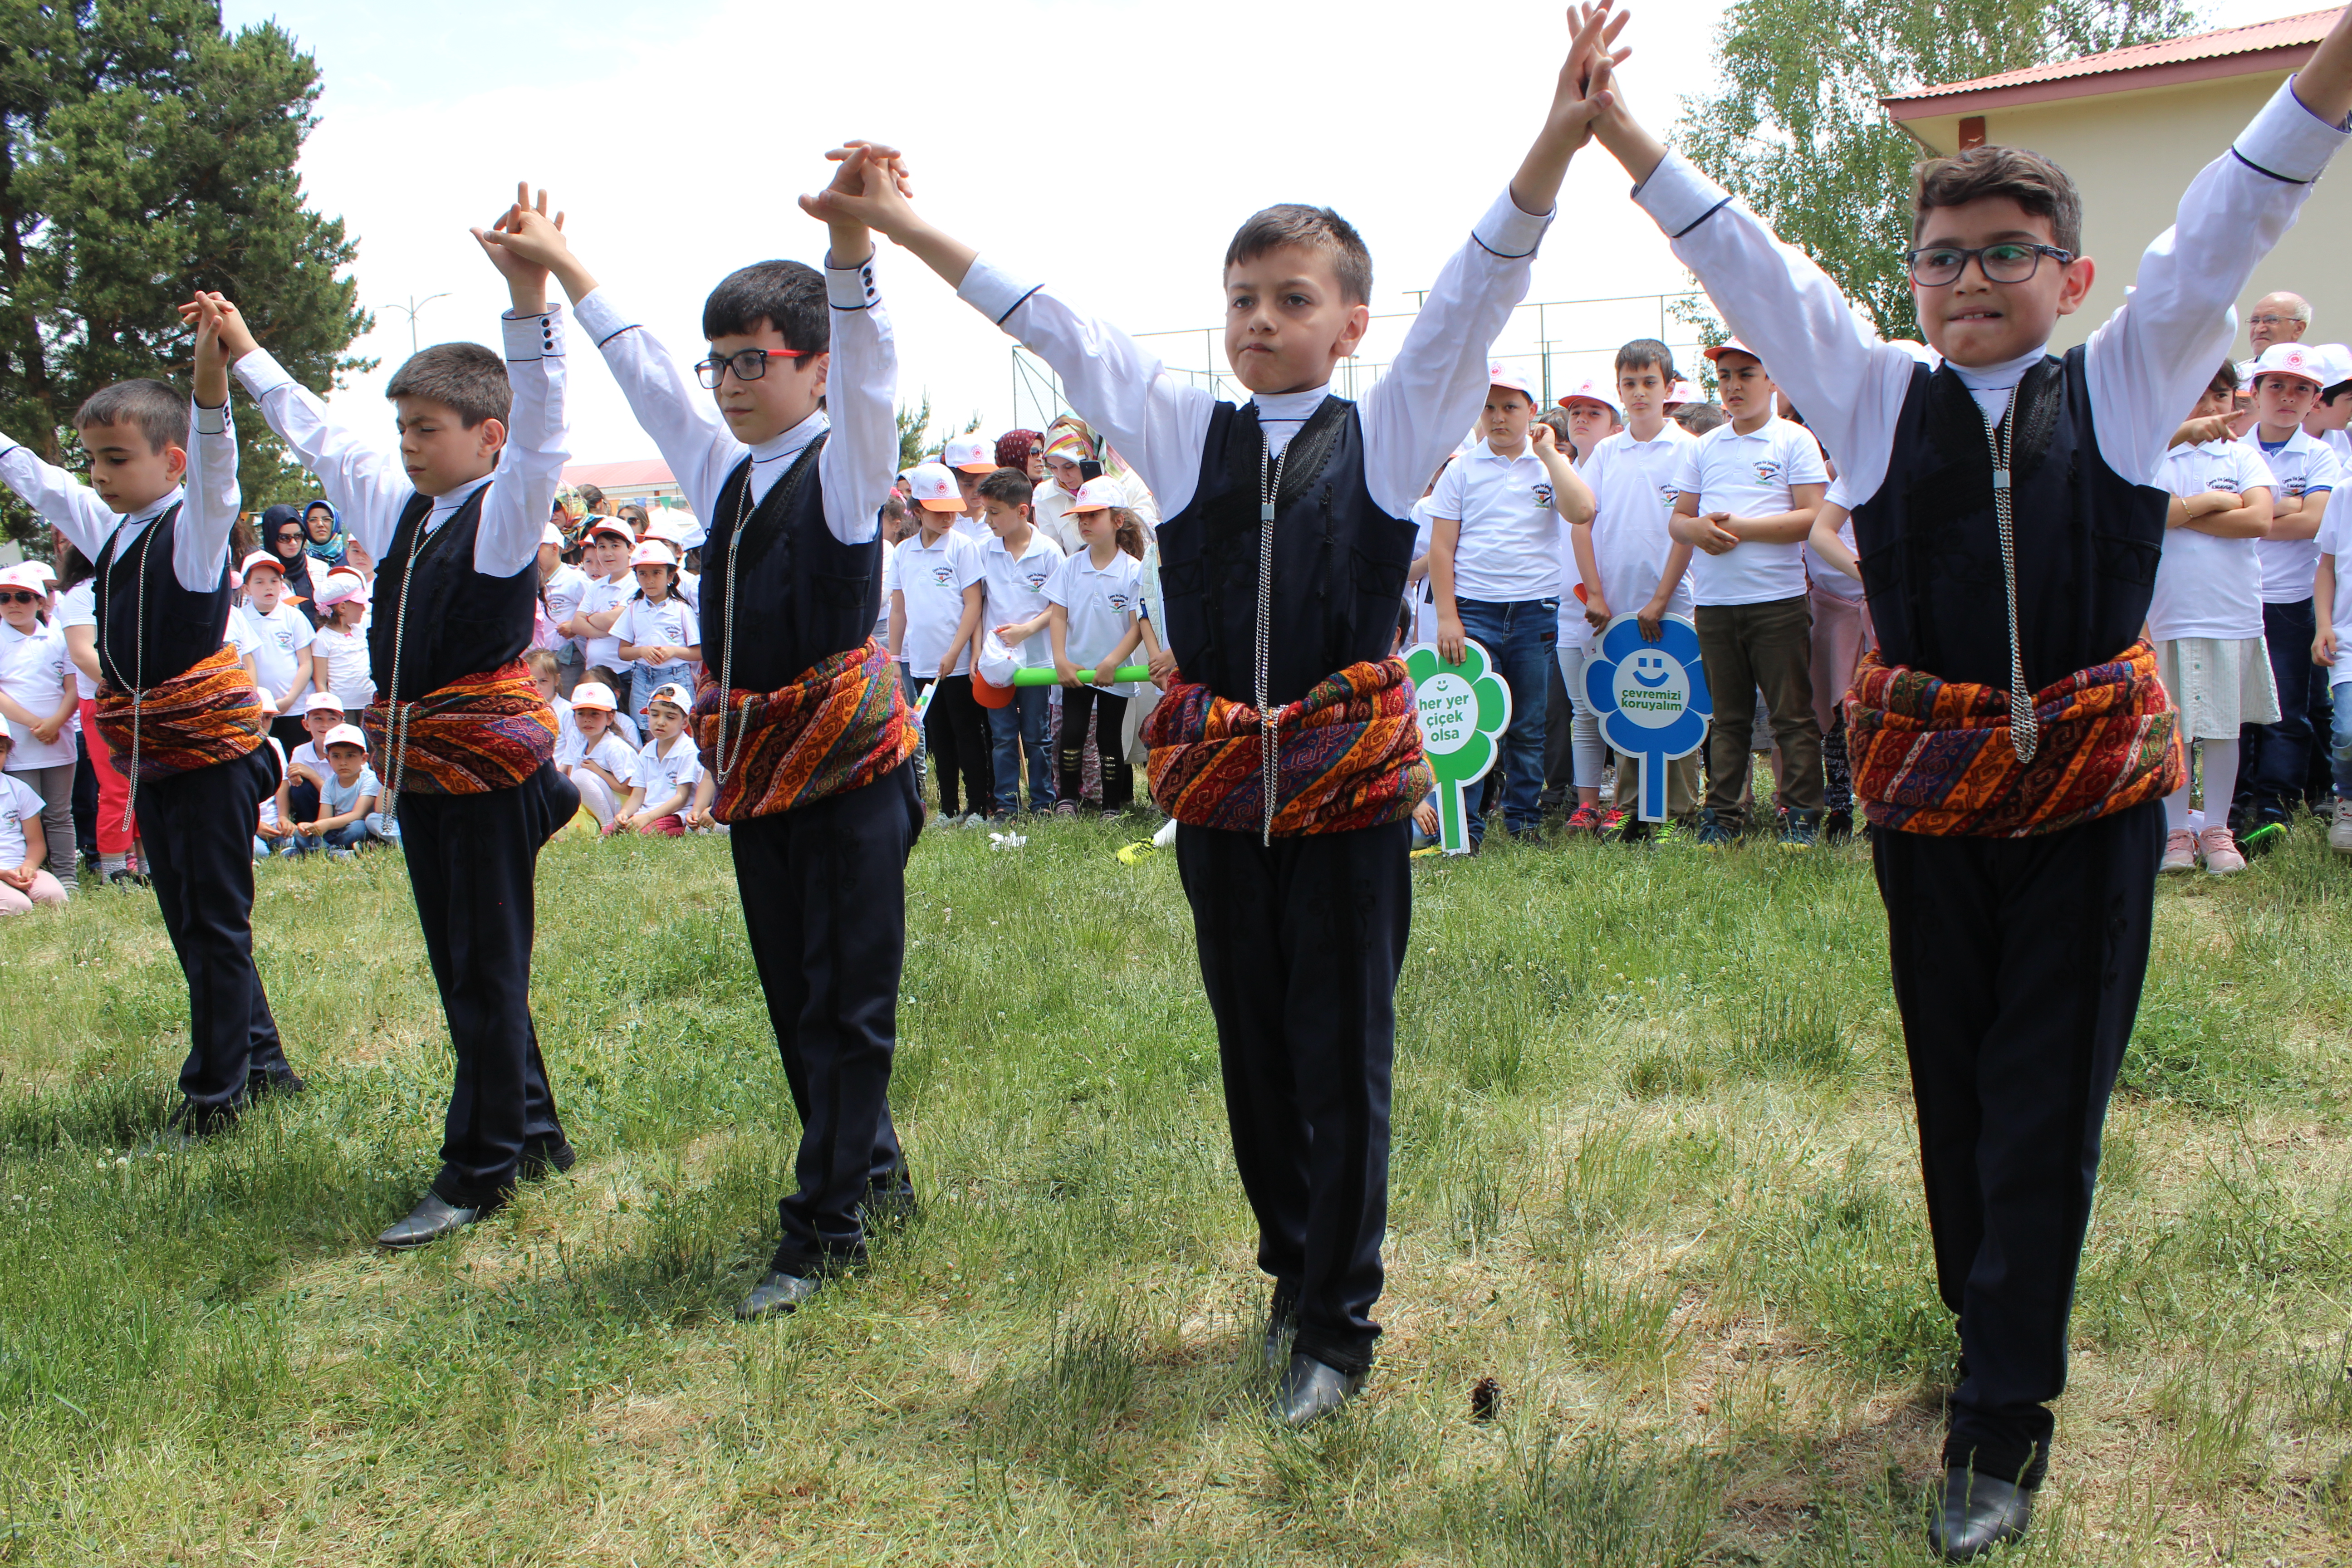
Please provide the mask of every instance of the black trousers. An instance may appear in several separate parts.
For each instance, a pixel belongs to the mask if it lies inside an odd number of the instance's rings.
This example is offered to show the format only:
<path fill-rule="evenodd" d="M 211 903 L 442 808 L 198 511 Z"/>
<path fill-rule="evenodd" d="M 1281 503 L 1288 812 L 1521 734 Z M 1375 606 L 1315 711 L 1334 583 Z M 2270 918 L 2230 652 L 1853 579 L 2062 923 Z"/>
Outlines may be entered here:
<path fill-rule="evenodd" d="M 96 835 L 96 822 L 99 806 L 99 787 L 95 769 L 90 760 L 88 736 L 78 730 L 75 734 L 77 752 L 77 769 L 72 794 L 72 813 L 78 852 L 94 862 L 99 856 Z"/>
<path fill-rule="evenodd" d="M 935 678 L 940 689 L 933 700 L 924 723 L 926 743 L 933 763 L 942 816 L 954 816 L 969 812 L 985 815 L 993 810 L 992 747 L 985 712 L 972 694 L 969 674 Z M 919 678 L 915 682 L 918 694 L 932 680 Z"/>
<path fill-rule="evenodd" d="M 259 802 L 275 792 L 279 775 L 275 757 L 267 745 L 241 759 L 138 784 L 134 805 L 146 862 L 167 932 L 188 984 L 192 1045 L 179 1080 L 185 1100 L 205 1109 L 230 1106 L 246 1095 L 249 1075 L 291 1071 L 253 957 L 254 840 Z"/>
<path fill-rule="evenodd" d="M 1983 839 L 1882 832 L 1874 836 L 1874 862 L 1889 921 L 1894 990 L 1906 1030 L 1940 1293 L 1958 1318 L 1963 1363 L 1945 1450 L 1946 1464 L 2038 1486 L 2046 1467 L 2053 1418 L 2045 1405 L 2064 1388 L 2069 1314 L 2099 1159 L 2103 1118 L 2133 1024 L 2148 956 L 2156 868 L 2166 837 L 2162 803 L 2155 800 L 2082 826 L 2027 839 Z"/>
<path fill-rule="evenodd" d="M 2258 817 L 2284 820 L 2305 796 L 2315 743 L 2311 715 L 2311 686 L 2321 683 L 2310 653 L 2315 632 L 2315 602 L 2309 598 L 2293 603 L 2263 605 L 2264 638 L 2282 717 L 2276 723 L 2242 725 L 2242 748 L 2234 806 L 2248 826 Z"/>
<path fill-rule="evenodd" d="M 401 837 L 420 923 L 456 1057 L 456 1070 L 435 1190 L 446 1202 L 467 1206 L 493 1205 L 513 1187 L 525 1142 L 553 1144 L 563 1135 L 530 1013 L 529 988 L 535 920 L 535 862 L 542 844 L 578 810 L 578 790 L 550 763 L 543 763 L 532 777 L 511 788 L 463 796 L 402 791 L 397 802 Z"/>
<path fill-rule="evenodd" d="M 1380 1247 L 1386 1222 L 1395 987 L 1411 931 L 1410 822 L 1371 829 L 1280 838 L 1266 847 L 1256 834 L 1180 826 L 1176 841 L 1180 875 L 1192 911 L 1204 988 L 1218 1031 L 1221 1066 L 1237 1167 L 1260 1230 L 1259 1266 L 1276 1280 L 1277 1296 L 1297 1303 L 1298 1350 L 1344 1372 L 1368 1370 L 1380 1328 L 1369 1315 L 1384 1285 Z"/>
<path fill-rule="evenodd" d="M 863 1208 L 886 1211 L 911 1203 L 914 1194 L 887 1102 L 905 942 L 904 869 L 923 820 L 911 759 L 876 783 L 793 810 L 734 822 L 729 835 L 749 940 L 802 1131 L 795 1163 L 796 1191 L 778 1202 L 782 1236 L 772 1267 L 803 1276 L 857 1263 L 866 1256 Z"/>
<path fill-rule="evenodd" d="M 1133 771 L 1123 748 L 1122 734 L 1128 699 L 1088 686 L 1062 688 L 1063 721 L 1057 749 L 1058 800 L 1076 803 L 1081 797 L 1085 739 L 1091 713 L 1101 772 L 1101 808 L 1107 812 L 1121 811 L 1133 802 Z"/>

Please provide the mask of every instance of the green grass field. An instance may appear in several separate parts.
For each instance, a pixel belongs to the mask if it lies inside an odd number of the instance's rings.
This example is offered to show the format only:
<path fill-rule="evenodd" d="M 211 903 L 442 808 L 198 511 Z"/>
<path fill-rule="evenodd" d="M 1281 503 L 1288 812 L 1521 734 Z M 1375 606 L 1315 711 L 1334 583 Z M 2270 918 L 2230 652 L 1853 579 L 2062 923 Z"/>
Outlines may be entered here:
<path fill-rule="evenodd" d="M 393 1257 L 370 1244 L 430 1178 L 450 1062 L 397 856 L 265 868 L 256 922 L 262 967 L 308 1093 L 193 1154 L 131 1156 L 169 1110 L 186 1003 L 151 899 L 100 890 L 0 930 L 0 1561 L 52 1563 L 1913 1563 L 1953 1337 L 1929 1275 L 1906 1084 L 1865 853 L 1498 847 L 1475 861 L 1419 865 L 1412 957 L 1402 979 L 1384 1359 L 1354 1410 L 1303 1435 L 1265 1422 L 1254 1355 L 1265 1292 L 1227 1147 L 1214 1052 L 1171 857 L 1120 867 L 1109 827 L 1043 826 L 1012 854 L 974 832 L 933 832 L 915 852 L 896 1101 L 925 1209 L 864 1276 L 790 1320 L 744 1327 L 730 1314 L 766 1262 L 796 1128 L 744 943 L 724 844 L 558 841 L 541 859 L 536 1019 L 580 1164 L 454 1243 Z M 2346 1098 L 2352 873 L 2311 827 L 2246 876 L 2161 889 L 2157 958 L 2107 1142 L 2053 1476 L 2022 1562 L 2053 1564 L 2341 1563 L 2352 1554 L 2352 1196 Z M 1500 1415 L 1472 1421 L 1472 1384 L 1499 1382 Z"/>

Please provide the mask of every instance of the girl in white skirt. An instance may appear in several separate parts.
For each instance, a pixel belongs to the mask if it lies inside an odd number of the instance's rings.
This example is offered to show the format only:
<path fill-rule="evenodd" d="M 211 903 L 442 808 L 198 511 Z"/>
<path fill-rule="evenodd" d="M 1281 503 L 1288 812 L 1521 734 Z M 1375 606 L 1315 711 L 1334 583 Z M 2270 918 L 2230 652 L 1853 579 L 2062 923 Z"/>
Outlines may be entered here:
<path fill-rule="evenodd" d="M 2207 823 L 2200 834 L 2189 832 L 2189 784 L 2167 799 L 2168 837 L 2159 869 L 2168 872 L 2193 871 L 2200 862 L 2214 876 L 2242 870 L 2246 863 L 2226 823 L 2238 770 L 2241 725 L 2276 723 L 2280 711 L 2263 637 L 2261 570 L 2254 542 L 2268 535 L 2273 479 L 2257 447 L 2241 438 L 2174 446 L 2156 482 L 2174 494 L 2147 622 L 2162 679 L 2179 712 L 2182 737 L 2201 758 Z M 2194 409 L 2192 419 L 2229 413 L 2238 379 L 2234 368 L 2225 363 Z"/>

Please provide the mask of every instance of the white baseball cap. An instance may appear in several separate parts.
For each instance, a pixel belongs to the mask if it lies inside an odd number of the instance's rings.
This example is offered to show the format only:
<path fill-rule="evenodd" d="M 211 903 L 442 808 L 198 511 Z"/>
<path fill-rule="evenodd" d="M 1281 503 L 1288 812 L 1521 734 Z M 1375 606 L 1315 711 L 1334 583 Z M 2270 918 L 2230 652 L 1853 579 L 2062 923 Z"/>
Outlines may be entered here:
<path fill-rule="evenodd" d="M 2267 347 L 2250 367 L 2250 384 L 2266 374 L 2283 374 L 2303 379 L 2322 389 L 2333 384 L 2328 378 L 2329 367 L 2327 358 L 2316 345 L 2307 347 L 2300 342 L 2276 342 Z"/>
<path fill-rule="evenodd" d="M 1489 384 L 1517 391 L 1528 397 L 1531 404 L 1535 403 L 1537 395 L 1533 384 L 1525 374 L 1501 362 L 1489 362 Z"/>
<path fill-rule="evenodd" d="M 575 687 L 570 700 L 574 710 L 584 708 L 610 712 L 616 711 L 616 705 L 612 689 L 601 682 L 584 681 Z"/>
<path fill-rule="evenodd" d="M 1663 401 L 1663 406 L 1668 410 L 1701 401 L 1694 384 L 1686 381 L 1676 381 L 1668 390 Z"/>
<path fill-rule="evenodd" d="M 46 595 L 47 588 L 34 563 L 28 562 L 0 570 L 0 585 L 21 588 Z"/>
<path fill-rule="evenodd" d="M 694 707 L 694 698 L 688 687 L 679 682 L 670 682 L 657 688 L 647 700 L 648 704 L 658 701 L 669 703 L 690 714 Z"/>
<path fill-rule="evenodd" d="M 1736 338 L 1731 338 L 1719 344 L 1708 348 L 1704 351 L 1704 356 L 1711 362 L 1718 363 L 1722 355 L 1727 353 L 1738 353 L 1758 360 L 1761 363 L 1761 356 Z"/>
<path fill-rule="evenodd" d="M 329 731 L 320 745 L 321 752 L 340 744 L 347 744 L 358 747 L 363 751 L 367 749 L 367 741 L 360 729 L 348 723 L 342 723 L 336 726 Z"/>
<path fill-rule="evenodd" d="M 583 540 L 600 534 L 609 534 L 633 544 L 637 541 L 634 531 L 625 524 L 614 518 L 601 515 L 591 519 L 583 536 Z"/>
<path fill-rule="evenodd" d="M 1612 394 L 1598 378 L 1588 377 L 1558 401 L 1563 409 L 1578 402 L 1591 403 L 1602 407 L 1622 418 L 1622 407 Z"/>
<path fill-rule="evenodd" d="M 257 567 L 267 566 L 278 571 L 282 577 L 285 574 L 285 562 L 279 557 L 267 551 L 256 551 L 245 558 L 239 564 L 237 569 L 241 576 L 249 578 L 250 573 Z"/>
<path fill-rule="evenodd" d="M 364 601 L 368 596 L 365 580 L 355 573 L 339 569 L 331 573 L 317 591 L 316 601 L 320 606 L 325 607 L 353 600 Z"/>
<path fill-rule="evenodd" d="M 28 560 L 21 563 L 20 569 L 31 574 L 44 587 L 53 586 L 58 580 L 58 575 L 53 566 L 47 563 L 36 560 Z"/>
<path fill-rule="evenodd" d="M 630 568 L 649 564 L 677 567 L 678 561 L 677 552 L 669 542 L 658 538 L 649 537 L 635 545 L 629 559 Z"/>
<path fill-rule="evenodd" d="M 907 477 L 912 499 L 924 510 L 940 512 L 961 512 L 966 510 L 960 486 L 950 468 L 940 463 L 926 463 L 909 470 Z"/>
<path fill-rule="evenodd" d="M 967 435 L 950 438 L 946 444 L 942 463 L 949 468 L 966 472 L 992 473 L 999 466 L 995 461 L 993 442 L 975 435 Z"/>
<path fill-rule="evenodd" d="M 2323 343 L 2305 346 L 2318 355 L 2323 369 L 2329 378 L 2322 388 L 2352 379 L 2352 349 L 2342 343 Z"/>
<path fill-rule="evenodd" d="M 1066 510 L 1073 513 L 1097 510 L 1129 505 L 1129 498 L 1123 487 L 1112 476 L 1105 475 L 1085 482 Z"/>
<path fill-rule="evenodd" d="M 305 714 L 315 711 L 332 711 L 339 714 L 345 711 L 341 699 L 332 691 L 313 691 L 306 697 L 301 706 L 301 712 Z"/>
<path fill-rule="evenodd" d="M 553 545 L 561 549 L 566 546 L 568 542 L 562 531 L 551 521 L 544 528 L 541 540 L 542 545 Z"/>
<path fill-rule="evenodd" d="M 666 509 L 658 509 L 650 513 L 646 537 L 665 541 L 676 546 L 680 554 L 698 542 L 703 532 L 697 519 L 690 514 Z"/>

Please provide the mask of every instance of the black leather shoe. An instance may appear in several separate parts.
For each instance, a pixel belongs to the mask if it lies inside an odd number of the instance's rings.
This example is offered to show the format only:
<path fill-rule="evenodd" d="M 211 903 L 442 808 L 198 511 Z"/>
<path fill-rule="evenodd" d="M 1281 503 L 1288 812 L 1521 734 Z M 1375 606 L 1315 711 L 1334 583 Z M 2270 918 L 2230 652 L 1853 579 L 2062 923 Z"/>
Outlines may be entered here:
<path fill-rule="evenodd" d="M 184 1099 L 172 1113 L 164 1128 L 150 1147 L 159 1151 L 184 1151 L 233 1129 L 243 1107 L 241 1100 L 221 1105 L 206 1106 Z"/>
<path fill-rule="evenodd" d="M 797 1275 L 772 1269 L 736 1310 L 737 1319 L 747 1321 L 793 1311 L 824 1289 L 824 1277 Z"/>
<path fill-rule="evenodd" d="M 478 1222 L 489 1210 L 485 1206 L 463 1206 L 451 1204 L 429 1190 L 406 1216 L 379 1235 L 377 1244 L 388 1248 L 400 1249 L 420 1247 L 454 1234 Z"/>
<path fill-rule="evenodd" d="M 1365 1373 L 1344 1373 L 1304 1352 L 1293 1352 L 1275 1391 L 1271 1413 L 1278 1422 L 1294 1428 L 1304 1427 L 1336 1412 L 1360 1392 L 1365 1384 Z"/>
<path fill-rule="evenodd" d="M 1928 1544 L 1948 1562 L 1963 1563 L 1976 1560 L 2000 1545 L 2021 1538 L 2030 1523 L 2032 1490 L 1958 1467 L 1947 1470 L 1940 1499 L 1928 1529 Z"/>
<path fill-rule="evenodd" d="M 517 1173 L 519 1181 L 534 1182 L 544 1180 L 551 1174 L 568 1172 L 576 1162 L 576 1152 L 564 1138 L 559 1137 L 552 1140 L 537 1140 L 526 1142 L 519 1158 Z"/>

